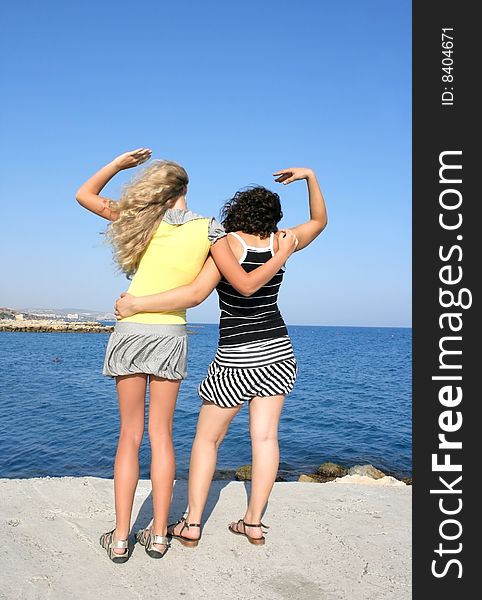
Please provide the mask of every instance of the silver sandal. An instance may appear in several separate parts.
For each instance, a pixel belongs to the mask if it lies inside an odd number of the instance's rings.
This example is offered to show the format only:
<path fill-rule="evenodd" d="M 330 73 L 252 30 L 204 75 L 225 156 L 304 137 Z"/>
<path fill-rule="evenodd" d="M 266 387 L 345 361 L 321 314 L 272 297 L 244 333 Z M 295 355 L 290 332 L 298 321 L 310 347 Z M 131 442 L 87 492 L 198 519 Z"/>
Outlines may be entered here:
<path fill-rule="evenodd" d="M 140 530 L 136 534 L 136 539 L 141 545 L 145 546 L 146 553 L 152 558 L 158 559 L 163 557 L 171 546 L 170 537 L 153 534 L 151 530 L 151 526 Z M 162 551 L 154 547 L 154 544 L 162 544 L 166 546 L 165 550 Z"/>
<path fill-rule="evenodd" d="M 129 548 L 128 539 L 122 540 L 114 540 L 115 527 L 112 531 L 104 533 L 100 536 L 99 542 L 102 547 L 107 551 L 108 556 L 113 563 L 120 564 L 126 562 L 129 558 Z M 122 554 L 114 552 L 114 548 L 119 549 L 125 548 L 127 550 Z"/>

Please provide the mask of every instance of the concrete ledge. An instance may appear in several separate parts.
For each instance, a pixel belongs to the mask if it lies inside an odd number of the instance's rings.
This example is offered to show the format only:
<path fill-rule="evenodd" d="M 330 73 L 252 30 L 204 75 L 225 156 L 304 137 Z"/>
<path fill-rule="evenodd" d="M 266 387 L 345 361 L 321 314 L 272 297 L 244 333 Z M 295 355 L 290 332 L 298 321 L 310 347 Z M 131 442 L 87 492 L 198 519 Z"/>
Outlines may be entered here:
<path fill-rule="evenodd" d="M 45 599 L 67 599 L 142 600 L 166 597 L 205 600 L 233 599 L 294 600 L 405 600 L 411 598 L 411 487 L 325 483 L 316 485 L 294 482 L 276 483 L 263 521 L 270 526 L 266 546 L 254 547 L 245 538 L 232 535 L 227 528 L 228 522 L 242 518 L 250 483 L 215 480 L 212 486 L 204 521 L 203 539 L 196 549 L 185 548 L 175 541 L 163 560 L 152 560 L 137 544 L 129 561 L 120 565 L 112 564 L 98 542 L 100 534 L 114 527 L 112 479 L 87 478 L 0 479 L 0 552 L 1 556 L 0 597 L 10 600 Z M 148 524 L 152 516 L 150 482 L 142 479 L 137 489 L 133 517 L 133 532 Z M 187 504 L 187 481 L 178 481 L 175 486 L 170 522 L 182 516 Z"/>

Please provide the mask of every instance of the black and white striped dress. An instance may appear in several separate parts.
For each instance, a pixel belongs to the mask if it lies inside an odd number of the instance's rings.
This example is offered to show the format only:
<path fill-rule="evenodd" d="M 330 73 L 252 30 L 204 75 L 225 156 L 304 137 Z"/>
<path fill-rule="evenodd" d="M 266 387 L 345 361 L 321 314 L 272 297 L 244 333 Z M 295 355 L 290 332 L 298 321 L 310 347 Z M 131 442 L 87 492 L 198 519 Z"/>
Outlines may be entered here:
<path fill-rule="evenodd" d="M 207 377 L 198 385 L 198 391 L 201 398 L 223 407 L 234 407 L 259 396 L 286 395 L 293 389 L 297 373 L 297 364 L 287 329 L 278 307 L 277 300 L 285 269 L 282 267 L 270 281 L 250 297 L 243 296 L 223 277 L 217 287 L 221 312 L 219 332 L 219 346 L 214 359 L 209 366 Z M 268 246 L 260 248 L 247 245 L 243 238 L 235 233 L 229 233 L 238 239 L 243 246 L 244 252 L 239 261 L 246 272 L 252 271 L 269 260 L 273 255 L 274 233 L 270 235 Z"/>

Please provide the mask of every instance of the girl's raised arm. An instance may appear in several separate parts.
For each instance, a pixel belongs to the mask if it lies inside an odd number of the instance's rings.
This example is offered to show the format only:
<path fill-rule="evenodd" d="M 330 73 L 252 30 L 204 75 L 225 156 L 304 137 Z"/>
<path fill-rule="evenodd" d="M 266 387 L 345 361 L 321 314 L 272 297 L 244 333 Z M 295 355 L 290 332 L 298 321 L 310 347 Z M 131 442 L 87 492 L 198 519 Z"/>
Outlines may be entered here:
<path fill-rule="evenodd" d="M 120 171 L 137 166 L 150 158 L 151 154 L 151 150 L 146 148 L 140 148 L 122 154 L 103 167 L 91 177 L 77 190 L 76 197 L 77 201 L 86 209 L 102 217 L 112 221 L 118 219 L 118 213 L 116 209 L 117 202 L 99 195 L 104 186 Z"/>
<path fill-rule="evenodd" d="M 296 251 L 301 250 L 307 246 L 323 231 L 327 224 L 327 213 L 324 199 L 315 174 L 313 170 L 308 168 L 288 168 L 276 172 L 272 175 L 279 176 L 274 180 L 285 185 L 295 181 L 305 179 L 308 187 L 309 199 L 310 219 L 306 222 L 289 229 L 294 232 L 299 242 Z"/>

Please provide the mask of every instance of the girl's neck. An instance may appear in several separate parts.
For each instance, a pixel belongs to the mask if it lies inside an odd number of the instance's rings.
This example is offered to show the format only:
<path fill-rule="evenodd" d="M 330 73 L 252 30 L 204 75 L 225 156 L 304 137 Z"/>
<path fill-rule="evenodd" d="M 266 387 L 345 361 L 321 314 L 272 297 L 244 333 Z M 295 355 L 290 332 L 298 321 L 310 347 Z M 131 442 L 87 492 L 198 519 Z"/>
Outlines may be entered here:
<path fill-rule="evenodd" d="M 176 201 L 172 208 L 181 209 L 187 210 L 187 205 L 186 196 L 180 196 Z"/>

